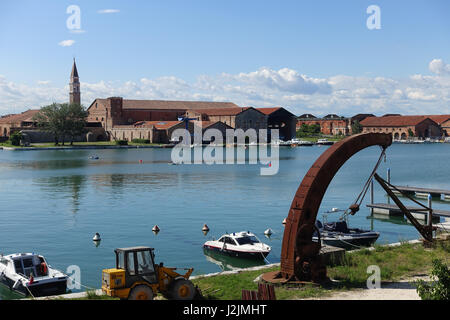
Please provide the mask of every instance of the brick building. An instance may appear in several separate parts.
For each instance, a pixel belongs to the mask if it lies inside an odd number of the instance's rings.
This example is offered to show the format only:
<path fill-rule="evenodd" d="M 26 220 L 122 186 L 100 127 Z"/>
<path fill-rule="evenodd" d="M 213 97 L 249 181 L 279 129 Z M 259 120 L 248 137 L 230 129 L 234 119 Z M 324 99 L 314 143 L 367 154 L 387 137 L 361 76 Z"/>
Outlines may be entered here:
<path fill-rule="evenodd" d="M 363 133 L 376 132 L 388 133 L 392 134 L 395 140 L 404 140 L 411 136 L 420 138 L 435 137 L 440 137 L 442 134 L 441 127 L 428 116 L 419 115 L 417 116 L 394 116 L 372 117 L 368 117 L 360 122 L 363 128 Z"/>
<path fill-rule="evenodd" d="M 246 130 L 252 128 L 256 130 L 267 129 L 267 116 L 259 110 L 252 107 L 241 108 L 231 108 L 225 109 L 221 108 L 205 109 L 194 109 L 186 111 L 186 116 L 189 118 L 196 118 L 197 120 L 208 121 L 220 121 L 235 129 L 241 129 Z"/>
<path fill-rule="evenodd" d="M 168 142 L 172 131 L 179 127 L 186 125 L 178 120 L 187 115 L 187 111 L 193 109 L 200 110 L 221 109 L 219 110 L 240 109 L 236 104 L 228 102 L 181 101 L 145 100 L 138 100 L 124 99 L 121 97 L 111 97 L 106 99 L 95 99 L 88 108 L 89 115 L 87 120 L 90 127 L 99 127 L 103 128 L 103 132 L 97 132 L 93 140 L 100 140 L 104 138 L 107 140 L 130 140 L 142 137 L 156 143 Z M 191 125 L 188 130 L 194 129 Z"/>
<path fill-rule="evenodd" d="M 322 118 L 318 118 L 310 114 L 305 114 L 298 117 L 297 120 L 296 129 L 299 130 L 302 124 L 311 125 L 315 124 L 320 126 L 320 133 L 327 135 L 348 135 L 352 134 L 351 129 L 352 120 L 349 118 L 342 117 L 334 114 L 329 114 Z"/>
<path fill-rule="evenodd" d="M 297 124 L 296 116 L 287 110 L 281 107 L 276 107 L 272 108 L 256 108 L 267 116 L 267 126 L 269 133 L 269 142 L 271 135 L 271 129 L 279 129 L 279 139 L 286 141 L 293 139 L 296 135 L 296 122 Z"/>
<path fill-rule="evenodd" d="M 450 115 L 430 115 L 426 116 L 428 117 L 437 123 L 441 128 L 442 132 L 442 136 L 448 137 L 449 135 L 450 137 Z"/>
<path fill-rule="evenodd" d="M 17 132 L 23 130 L 28 130 L 36 128 L 36 124 L 32 117 L 40 110 L 27 110 L 27 111 L 17 114 L 6 115 L 0 118 L 0 136 L 5 137 L 9 137 L 12 133 Z"/>

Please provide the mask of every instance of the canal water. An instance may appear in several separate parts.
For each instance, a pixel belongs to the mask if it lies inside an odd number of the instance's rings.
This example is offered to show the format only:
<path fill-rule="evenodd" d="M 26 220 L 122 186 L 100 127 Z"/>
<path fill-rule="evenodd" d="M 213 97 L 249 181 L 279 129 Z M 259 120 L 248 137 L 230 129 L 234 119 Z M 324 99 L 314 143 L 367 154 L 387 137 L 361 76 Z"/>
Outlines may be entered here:
<path fill-rule="evenodd" d="M 295 148 L 281 147 L 279 173 L 271 176 L 260 176 L 261 164 L 207 165 L 169 165 L 172 149 L 132 149 L 32 151 L 0 151 L 0 253 L 35 252 L 44 255 L 52 266 L 66 272 L 69 267 L 75 265 L 81 269 L 81 281 L 84 286 L 99 288 L 101 284 L 101 269 L 115 266 L 114 248 L 141 245 L 155 247 L 157 262 L 163 261 L 166 266 L 193 267 L 195 275 L 246 266 L 242 262 L 203 254 L 202 243 L 227 232 L 249 230 L 273 248 L 267 259 L 270 263 L 279 262 L 283 233 L 282 221 L 287 215 L 293 197 L 303 177 L 312 164 L 327 147 L 315 146 Z M 388 149 L 386 161 L 381 164 L 378 172 L 385 177 L 387 168 L 391 168 L 391 179 L 394 184 L 450 189 L 450 144 L 394 144 Z M 318 217 L 335 207 L 345 209 L 355 200 L 380 154 L 380 147 L 371 147 L 358 153 L 343 166 L 330 185 L 323 200 Z M 362 210 L 350 219 L 350 226 L 376 230 L 382 233 L 377 243 L 388 243 L 418 238 L 418 234 L 412 226 L 401 221 L 386 221 L 369 218 L 369 210 L 364 206 L 370 201 L 367 194 Z M 386 198 L 380 187 L 375 187 L 376 202 L 386 202 Z M 91 239 L 97 231 L 103 239 L 97 247 Z M 265 238 L 263 231 L 270 227 L 274 232 L 270 239 Z M 435 202 L 434 207 L 450 210 L 447 203 Z M 211 228 L 206 237 L 201 230 L 205 223 Z M 151 230 L 156 223 L 161 230 L 156 236 Z M 99 155 L 98 161 L 88 159 L 93 154 Z M 4 299 L 10 297 L 1 290 L 0 295 Z"/>

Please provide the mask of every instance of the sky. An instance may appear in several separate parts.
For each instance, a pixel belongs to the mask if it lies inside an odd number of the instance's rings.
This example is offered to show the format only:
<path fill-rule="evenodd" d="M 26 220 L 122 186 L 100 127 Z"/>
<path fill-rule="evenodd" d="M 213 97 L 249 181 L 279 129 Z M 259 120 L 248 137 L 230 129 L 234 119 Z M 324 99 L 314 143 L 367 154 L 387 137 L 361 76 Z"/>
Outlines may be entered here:
<path fill-rule="evenodd" d="M 54 102 L 67 102 L 71 67 L 75 57 L 81 82 L 82 104 L 88 107 L 94 99 L 116 96 L 132 99 L 230 101 L 242 106 L 266 107 L 283 106 L 295 114 L 311 113 L 318 116 L 334 113 L 345 116 L 361 113 L 441 114 L 450 112 L 450 1 L 378 0 L 313 1 L 197 0 L 131 1 L 53 0 L 1 0 L 0 5 L 0 115 L 36 109 Z"/>

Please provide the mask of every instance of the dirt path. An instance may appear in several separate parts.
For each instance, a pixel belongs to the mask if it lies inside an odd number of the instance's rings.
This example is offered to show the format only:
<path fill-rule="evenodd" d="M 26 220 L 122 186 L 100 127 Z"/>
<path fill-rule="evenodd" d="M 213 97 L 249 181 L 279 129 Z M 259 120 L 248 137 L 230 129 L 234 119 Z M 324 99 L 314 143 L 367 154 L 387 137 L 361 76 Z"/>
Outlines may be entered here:
<path fill-rule="evenodd" d="M 423 276 L 414 277 L 402 280 L 396 282 L 382 283 L 380 289 L 356 289 L 354 290 L 336 293 L 329 296 L 309 299 L 307 300 L 421 300 L 414 285 L 414 281 L 421 279 L 426 281 L 430 278 Z"/>

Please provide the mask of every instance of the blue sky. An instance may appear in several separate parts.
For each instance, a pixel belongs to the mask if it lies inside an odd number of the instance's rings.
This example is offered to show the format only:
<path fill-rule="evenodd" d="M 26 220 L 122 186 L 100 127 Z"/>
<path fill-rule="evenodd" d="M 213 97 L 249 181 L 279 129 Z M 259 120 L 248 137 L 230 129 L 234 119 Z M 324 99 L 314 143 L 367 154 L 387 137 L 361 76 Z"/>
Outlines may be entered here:
<path fill-rule="evenodd" d="M 21 111 L 66 99 L 72 59 L 76 57 L 82 85 L 82 101 L 86 106 L 96 97 L 121 95 L 127 98 L 207 100 L 228 100 L 243 105 L 267 106 L 282 105 L 296 113 L 311 112 L 319 114 L 334 113 L 351 114 L 358 111 L 381 113 L 385 111 L 407 113 L 450 112 L 450 1 L 370 1 L 358 0 L 336 1 L 174 1 L 5 1 L 0 1 L 0 114 Z M 65 24 L 70 15 L 66 11 L 69 5 L 78 5 L 81 11 L 81 33 L 72 33 Z M 366 25 L 368 6 L 375 4 L 381 8 L 381 30 L 369 30 Z M 62 41 L 72 40 L 72 46 L 61 46 Z M 108 8 L 110 13 L 99 13 Z"/>

